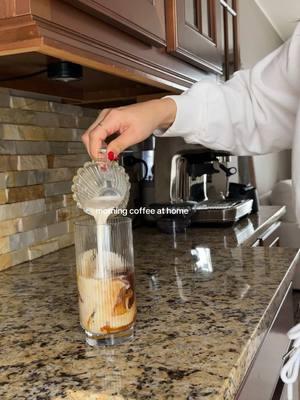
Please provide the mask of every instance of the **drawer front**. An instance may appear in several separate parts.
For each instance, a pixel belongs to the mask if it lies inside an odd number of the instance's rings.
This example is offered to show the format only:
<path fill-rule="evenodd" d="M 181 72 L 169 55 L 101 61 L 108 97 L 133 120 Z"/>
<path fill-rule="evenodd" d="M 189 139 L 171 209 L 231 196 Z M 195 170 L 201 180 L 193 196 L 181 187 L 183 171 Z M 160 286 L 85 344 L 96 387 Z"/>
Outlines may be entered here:
<path fill-rule="evenodd" d="M 272 225 L 263 233 L 262 233 L 252 245 L 252 247 L 256 247 L 260 246 L 265 247 L 276 247 L 280 246 L 280 228 L 281 222 L 277 222 Z"/>
<path fill-rule="evenodd" d="M 250 368 L 238 395 L 235 400 L 271 400 L 278 382 L 281 368 L 283 363 L 282 357 L 288 349 L 289 345 L 289 341 L 286 335 L 287 331 L 294 325 L 292 291 L 292 283 L 289 288 L 273 322 L 271 328 L 266 336 L 260 349 Z"/>
<path fill-rule="evenodd" d="M 261 243 L 261 246 L 269 247 L 273 247 L 277 245 L 279 245 L 279 238 L 280 222 L 276 222 L 278 223 L 274 223 L 265 233 L 261 235 L 260 239 Z"/>

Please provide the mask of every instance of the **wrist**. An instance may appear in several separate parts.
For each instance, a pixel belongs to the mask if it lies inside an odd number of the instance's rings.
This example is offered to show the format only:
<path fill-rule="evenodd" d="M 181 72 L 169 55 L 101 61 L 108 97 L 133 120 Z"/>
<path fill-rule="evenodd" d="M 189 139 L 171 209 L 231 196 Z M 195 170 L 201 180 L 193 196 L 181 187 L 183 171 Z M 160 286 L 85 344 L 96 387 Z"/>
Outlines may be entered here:
<path fill-rule="evenodd" d="M 157 100 L 158 102 L 158 106 L 159 124 L 158 128 L 162 128 L 165 129 L 172 125 L 175 120 L 176 116 L 177 108 L 176 103 L 173 99 L 169 98 L 164 98 Z"/>

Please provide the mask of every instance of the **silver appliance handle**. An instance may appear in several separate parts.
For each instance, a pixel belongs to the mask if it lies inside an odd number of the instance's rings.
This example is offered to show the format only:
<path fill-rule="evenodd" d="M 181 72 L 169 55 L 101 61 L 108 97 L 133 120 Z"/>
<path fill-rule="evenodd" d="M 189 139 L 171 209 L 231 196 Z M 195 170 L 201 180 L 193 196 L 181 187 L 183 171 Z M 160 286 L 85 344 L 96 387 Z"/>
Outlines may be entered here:
<path fill-rule="evenodd" d="M 174 203 L 189 200 L 190 194 L 190 185 L 189 178 L 187 172 L 187 160 L 180 154 L 175 154 L 172 158 L 171 164 L 170 183 L 170 197 L 171 203 Z"/>
<path fill-rule="evenodd" d="M 225 8 L 226 8 L 229 13 L 233 16 L 237 16 L 237 12 L 230 6 L 229 5 L 225 0 L 219 0 L 221 5 Z"/>
<path fill-rule="evenodd" d="M 180 189 L 179 187 L 180 181 L 180 170 L 179 163 L 182 158 L 183 157 L 179 154 L 175 154 L 172 158 L 171 164 L 170 181 L 170 197 L 171 203 L 177 202 L 180 201 L 180 197 L 179 193 Z"/>

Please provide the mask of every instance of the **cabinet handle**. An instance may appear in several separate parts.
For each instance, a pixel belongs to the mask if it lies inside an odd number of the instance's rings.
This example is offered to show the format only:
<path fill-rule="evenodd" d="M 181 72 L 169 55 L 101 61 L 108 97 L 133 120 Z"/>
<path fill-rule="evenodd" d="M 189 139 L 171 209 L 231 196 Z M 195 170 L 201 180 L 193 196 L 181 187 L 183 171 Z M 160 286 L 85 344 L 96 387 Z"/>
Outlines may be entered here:
<path fill-rule="evenodd" d="M 234 16 L 237 16 L 237 14 L 235 10 L 231 7 L 228 4 L 225 0 L 219 0 L 221 5 L 225 8 L 226 8 L 229 13 Z"/>

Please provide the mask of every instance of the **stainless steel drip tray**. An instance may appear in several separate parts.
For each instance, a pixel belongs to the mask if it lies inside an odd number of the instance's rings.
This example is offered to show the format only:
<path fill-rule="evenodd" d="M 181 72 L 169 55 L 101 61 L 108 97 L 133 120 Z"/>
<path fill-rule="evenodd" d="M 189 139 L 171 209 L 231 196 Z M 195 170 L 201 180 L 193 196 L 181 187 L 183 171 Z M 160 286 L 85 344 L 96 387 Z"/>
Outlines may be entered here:
<path fill-rule="evenodd" d="M 246 215 L 251 213 L 252 209 L 253 200 L 229 201 L 204 201 L 197 204 L 194 210 L 192 217 L 192 223 L 228 223 L 233 223 L 237 221 Z"/>

